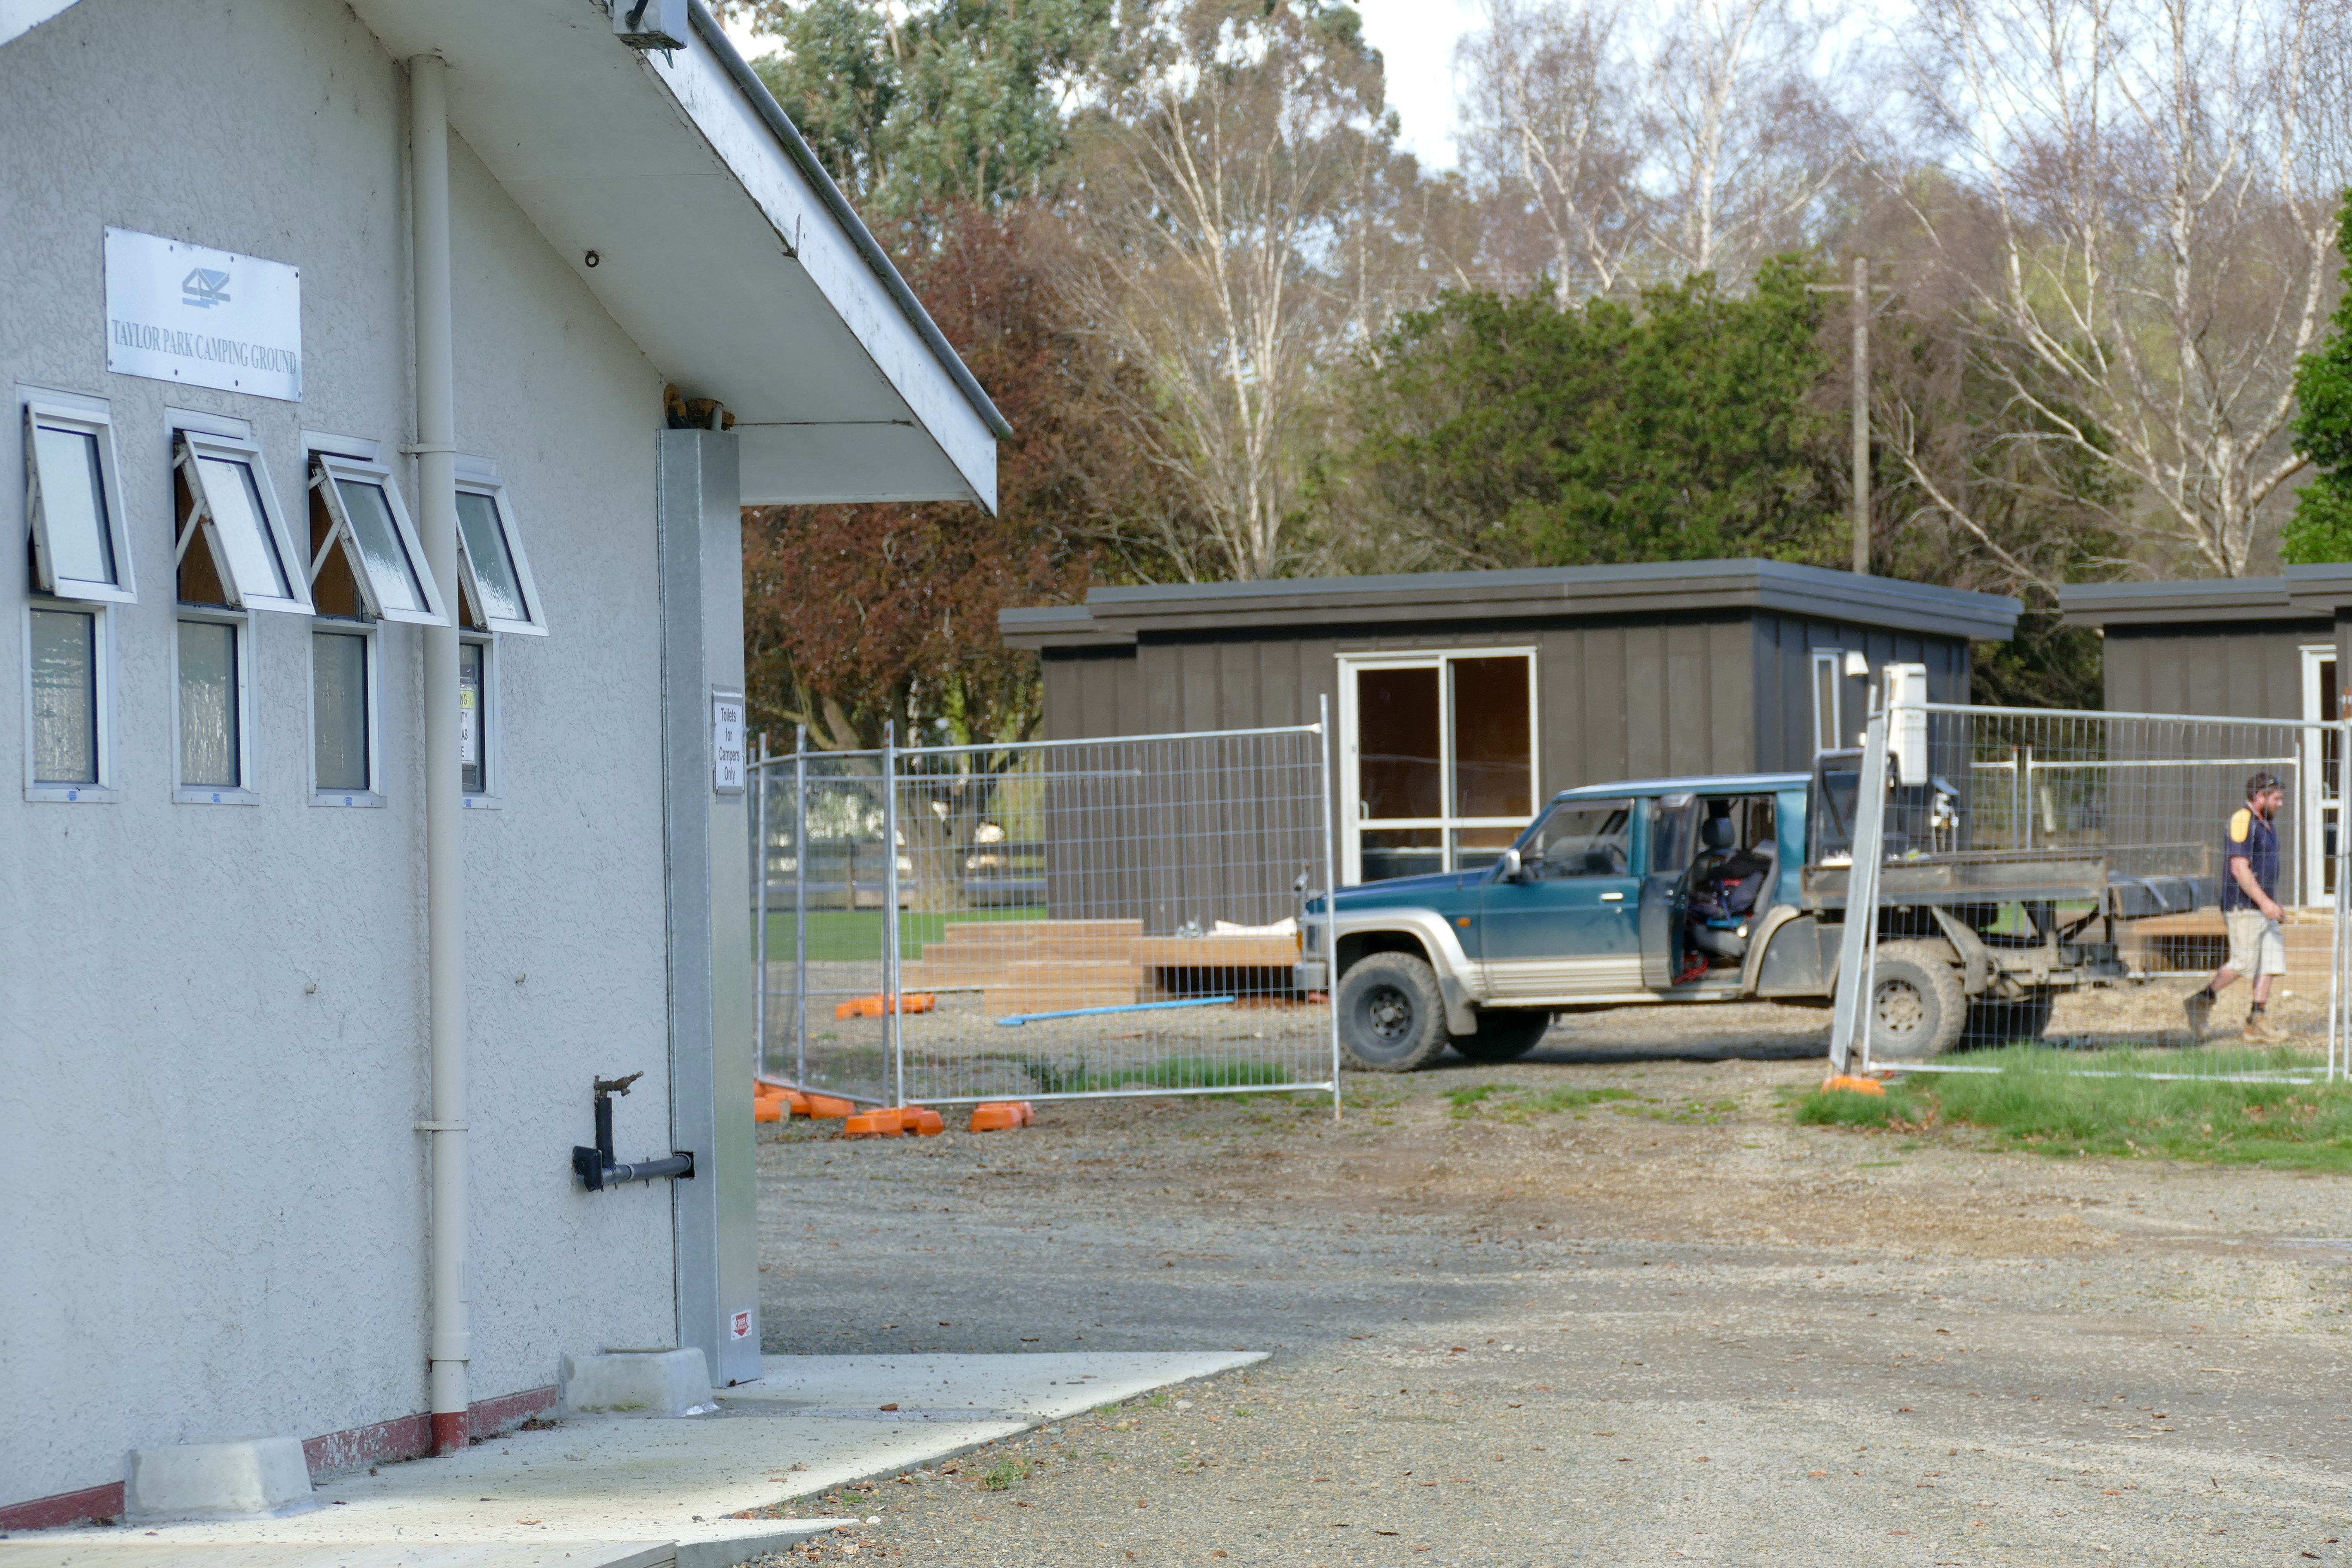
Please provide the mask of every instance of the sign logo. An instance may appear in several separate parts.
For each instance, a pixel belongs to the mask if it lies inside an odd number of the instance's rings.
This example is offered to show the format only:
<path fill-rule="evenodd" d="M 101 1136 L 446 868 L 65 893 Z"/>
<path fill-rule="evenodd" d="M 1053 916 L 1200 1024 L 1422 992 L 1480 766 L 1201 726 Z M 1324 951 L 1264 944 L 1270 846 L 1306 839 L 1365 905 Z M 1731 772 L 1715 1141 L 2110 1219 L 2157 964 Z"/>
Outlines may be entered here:
<path fill-rule="evenodd" d="M 230 274 L 199 266 L 192 269 L 181 282 L 183 303 L 204 309 L 231 303 L 226 289 Z"/>

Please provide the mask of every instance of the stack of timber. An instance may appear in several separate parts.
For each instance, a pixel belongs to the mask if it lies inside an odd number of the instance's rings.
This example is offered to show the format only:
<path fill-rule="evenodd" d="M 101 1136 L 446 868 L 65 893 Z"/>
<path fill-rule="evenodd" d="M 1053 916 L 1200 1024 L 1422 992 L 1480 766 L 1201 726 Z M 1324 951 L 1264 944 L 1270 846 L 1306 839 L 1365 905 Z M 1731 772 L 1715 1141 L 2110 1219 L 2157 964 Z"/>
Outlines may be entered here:
<path fill-rule="evenodd" d="M 2116 922 L 2117 954 L 2135 973 L 2210 973 L 2220 967 L 2227 955 L 2228 937 L 2223 913 L 2216 908 L 2189 913 L 2159 915 Z M 2334 910 L 2324 907 L 2288 907 L 2282 925 L 2287 968 L 2279 984 L 2323 993 L 2328 982 L 2332 950 Z"/>
<path fill-rule="evenodd" d="M 949 925 L 942 941 L 926 944 L 919 958 L 902 964 L 901 986 L 908 992 L 983 991 L 983 1008 L 996 1016 L 1120 1005 L 1214 990 L 1272 991 L 1286 988 L 1297 947 L 1291 936 L 1227 935 L 1191 938 L 1144 936 L 1139 920 L 1074 920 L 1068 921 L 957 921 Z"/>

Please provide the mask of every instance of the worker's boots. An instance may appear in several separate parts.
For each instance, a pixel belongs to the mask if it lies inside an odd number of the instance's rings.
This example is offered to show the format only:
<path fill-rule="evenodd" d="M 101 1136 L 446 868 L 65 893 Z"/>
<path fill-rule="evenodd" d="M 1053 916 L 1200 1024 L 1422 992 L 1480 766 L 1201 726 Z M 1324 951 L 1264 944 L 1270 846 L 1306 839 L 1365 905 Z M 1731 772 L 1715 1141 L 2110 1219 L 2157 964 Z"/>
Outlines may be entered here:
<path fill-rule="evenodd" d="M 2248 1043 L 2263 1045 L 2280 1045 L 2291 1043 L 2294 1037 L 2272 1022 L 2266 1015 L 2256 1015 L 2249 1017 L 2242 1037 Z"/>
<path fill-rule="evenodd" d="M 2187 1029 L 2192 1041 L 2201 1041 L 2207 1037 L 2211 1012 L 2215 999 L 2210 988 L 2200 988 L 2184 999 L 2183 1005 Z"/>

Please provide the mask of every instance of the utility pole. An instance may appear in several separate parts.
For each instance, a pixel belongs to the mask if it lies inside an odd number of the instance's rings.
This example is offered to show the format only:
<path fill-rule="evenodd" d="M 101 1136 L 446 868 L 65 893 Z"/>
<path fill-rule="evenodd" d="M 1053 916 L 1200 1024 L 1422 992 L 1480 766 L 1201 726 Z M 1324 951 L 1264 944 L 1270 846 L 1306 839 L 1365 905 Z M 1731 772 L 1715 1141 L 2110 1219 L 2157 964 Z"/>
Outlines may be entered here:
<path fill-rule="evenodd" d="M 1853 260 L 1853 384 L 1852 439 L 1853 492 L 1851 499 L 1852 568 L 1855 575 L 1870 574 L 1870 426 L 1868 395 L 1870 290 L 1867 259 L 1858 254 Z"/>
<path fill-rule="evenodd" d="M 1870 491 L 1869 330 L 1873 288 L 1869 280 L 1869 262 L 1859 254 L 1853 260 L 1850 284 L 1809 284 L 1810 290 L 1823 292 L 1851 292 L 1853 303 L 1852 341 L 1852 492 L 1850 509 L 1852 570 L 1858 575 L 1870 575 Z M 1892 291 L 1882 286 L 1877 292 Z"/>

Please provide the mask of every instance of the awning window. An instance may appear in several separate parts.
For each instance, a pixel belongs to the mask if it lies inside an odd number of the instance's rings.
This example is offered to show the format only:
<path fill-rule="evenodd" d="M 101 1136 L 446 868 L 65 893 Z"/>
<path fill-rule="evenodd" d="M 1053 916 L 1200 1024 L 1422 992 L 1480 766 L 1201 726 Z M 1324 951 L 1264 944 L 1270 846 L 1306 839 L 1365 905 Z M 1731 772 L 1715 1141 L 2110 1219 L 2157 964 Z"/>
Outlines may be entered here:
<path fill-rule="evenodd" d="M 116 471 L 110 423 L 104 414 L 30 402 L 25 405 L 28 512 L 35 584 L 42 592 L 62 598 L 127 603 L 135 601 L 131 565 Z"/>
<path fill-rule="evenodd" d="M 313 498 L 311 580 L 315 586 L 339 564 L 361 602 L 344 611 L 385 620 L 441 626 L 452 623 L 426 563 L 422 545 L 387 468 L 345 457 L 313 453 L 310 487 Z M 319 590 L 322 613 L 331 611 L 325 588 Z"/>
<path fill-rule="evenodd" d="M 457 497 L 464 618 L 468 625 L 497 632 L 545 636 L 547 628 L 513 512 L 503 487 L 493 482 L 460 477 Z"/>
<path fill-rule="evenodd" d="M 306 573 L 257 447 L 216 435 L 181 432 L 175 444 L 175 489 L 179 515 L 174 551 L 179 598 L 187 603 L 217 603 L 239 608 L 312 613 Z"/>

